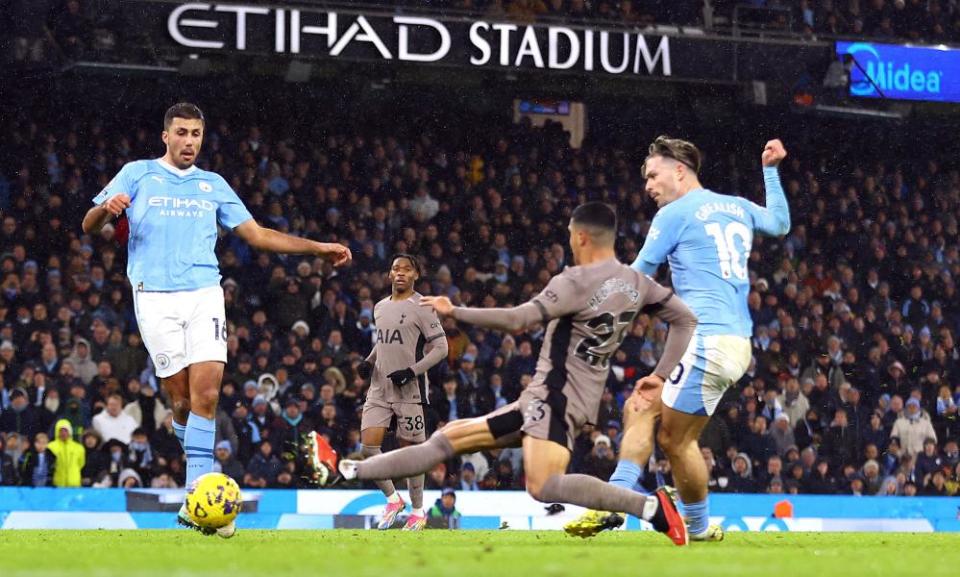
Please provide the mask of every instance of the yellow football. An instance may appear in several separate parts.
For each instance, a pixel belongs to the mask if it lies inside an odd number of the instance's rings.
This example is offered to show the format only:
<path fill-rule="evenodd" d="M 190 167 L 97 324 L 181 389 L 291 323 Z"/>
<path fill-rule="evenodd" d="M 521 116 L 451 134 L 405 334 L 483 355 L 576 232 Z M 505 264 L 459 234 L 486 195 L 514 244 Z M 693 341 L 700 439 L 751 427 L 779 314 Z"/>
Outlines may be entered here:
<path fill-rule="evenodd" d="M 219 529 L 229 524 L 236 518 L 242 507 L 240 488 L 233 479 L 222 473 L 207 473 L 196 479 L 187 490 L 186 502 L 190 519 L 198 526 L 210 529 Z"/>

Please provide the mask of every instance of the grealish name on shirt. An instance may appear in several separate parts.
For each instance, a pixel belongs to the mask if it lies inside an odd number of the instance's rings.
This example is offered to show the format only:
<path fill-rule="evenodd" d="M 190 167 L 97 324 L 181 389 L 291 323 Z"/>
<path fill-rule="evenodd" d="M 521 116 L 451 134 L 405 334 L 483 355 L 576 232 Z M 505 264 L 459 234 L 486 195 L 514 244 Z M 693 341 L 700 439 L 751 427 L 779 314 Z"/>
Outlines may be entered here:
<path fill-rule="evenodd" d="M 695 215 L 698 220 L 705 221 L 715 212 L 721 212 L 733 215 L 741 220 L 745 220 L 745 212 L 740 204 L 734 202 L 711 202 L 703 205 L 698 209 Z"/>

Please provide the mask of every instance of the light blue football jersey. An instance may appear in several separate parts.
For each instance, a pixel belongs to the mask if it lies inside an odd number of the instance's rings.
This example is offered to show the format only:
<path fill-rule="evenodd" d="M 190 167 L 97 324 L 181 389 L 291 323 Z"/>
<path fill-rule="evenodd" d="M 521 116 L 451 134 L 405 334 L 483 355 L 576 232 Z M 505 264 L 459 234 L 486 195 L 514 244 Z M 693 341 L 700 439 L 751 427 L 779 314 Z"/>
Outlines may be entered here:
<path fill-rule="evenodd" d="M 791 229 L 789 209 L 776 168 L 765 168 L 766 208 L 740 197 L 719 194 L 706 189 L 694 190 L 659 209 L 653 220 L 645 242 L 632 267 L 652 276 L 664 261 L 670 265 L 674 290 L 698 317 L 697 333 L 704 336 L 721 335 L 752 336 L 752 322 L 747 303 L 750 288 L 748 262 L 755 232 L 776 237 L 785 234 Z"/>
<path fill-rule="evenodd" d="M 130 227 L 127 274 L 134 290 L 155 291 L 176 291 L 193 290 L 218 285 L 221 278 L 215 248 L 218 232 L 217 224 L 232 229 L 253 218 L 238 196 L 220 175 L 194 167 L 182 171 L 159 160 L 140 160 L 126 164 L 107 186 L 92 201 L 99 206 L 115 195 L 125 193 L 131 197 L 131 205 L 126 211 Z"/>

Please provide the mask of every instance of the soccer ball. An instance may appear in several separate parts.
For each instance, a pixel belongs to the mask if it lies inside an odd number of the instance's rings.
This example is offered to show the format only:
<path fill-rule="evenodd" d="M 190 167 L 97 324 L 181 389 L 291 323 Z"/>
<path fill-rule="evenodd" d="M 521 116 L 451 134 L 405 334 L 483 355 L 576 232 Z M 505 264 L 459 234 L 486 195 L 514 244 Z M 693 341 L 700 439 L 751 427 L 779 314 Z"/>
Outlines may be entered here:
<path fill-rule="evenodd" d="M 197 526 L 208 529 L 219 529 L 231 523 L 236 518 L 242 507 L 240 488 L 233 479 L 222 473 L 207 473 L 196 479 L 187 490 L 186 503 L 190 518 Z"/>

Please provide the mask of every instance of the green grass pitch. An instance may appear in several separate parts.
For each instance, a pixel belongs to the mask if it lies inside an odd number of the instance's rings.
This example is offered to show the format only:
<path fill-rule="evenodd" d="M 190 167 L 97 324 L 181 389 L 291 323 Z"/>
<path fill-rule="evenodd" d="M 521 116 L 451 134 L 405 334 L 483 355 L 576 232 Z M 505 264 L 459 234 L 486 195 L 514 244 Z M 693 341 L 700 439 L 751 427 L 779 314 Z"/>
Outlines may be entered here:
<path fill-rule="evenodd" d="M 185 531 L 0 531 L 0 573 L 3 577 L 66 576 L 230 577 L 295 575 L 396 577 L 441 575 L 457 577 L 624 576 L 773 576 L 796 575 L 820 577 L 957 575 L 960 558 L 960 537 L 950 534 L 871 534 L 731 533 L 723 543 L 694 544 L 686 548 L 675 547 L 661 535 L 650 532 L 612 532 L 590 540 L 573 539 L 559 532 L 481 531 L 427 531 L 420 534 L 348 530 L 308 531 L 242 531 L 229 541 Z"/>

